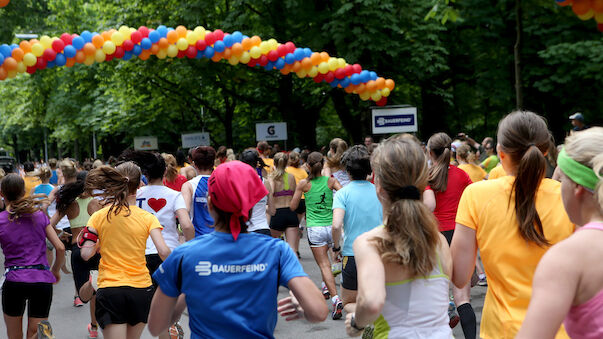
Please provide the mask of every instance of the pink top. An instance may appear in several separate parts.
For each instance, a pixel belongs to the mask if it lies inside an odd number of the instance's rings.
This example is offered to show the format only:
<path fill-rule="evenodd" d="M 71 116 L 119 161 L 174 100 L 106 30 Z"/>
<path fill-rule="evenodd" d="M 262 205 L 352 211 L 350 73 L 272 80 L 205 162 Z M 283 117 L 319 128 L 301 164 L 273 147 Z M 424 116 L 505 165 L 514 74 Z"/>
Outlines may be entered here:
<path fill-rule="evenodd" d="M 564 321 L 565 328 L 568 334 L 572 338 L 582 338 L 586 339 L 595 338 L 603 338 L 603 290 L 602 290 L 588 301 L 580 305 L 572 306 Z M 603 223 L 590 223 L 580 228 L 580 230 L 589 229 L 594 229 L 603 231 Z"/>

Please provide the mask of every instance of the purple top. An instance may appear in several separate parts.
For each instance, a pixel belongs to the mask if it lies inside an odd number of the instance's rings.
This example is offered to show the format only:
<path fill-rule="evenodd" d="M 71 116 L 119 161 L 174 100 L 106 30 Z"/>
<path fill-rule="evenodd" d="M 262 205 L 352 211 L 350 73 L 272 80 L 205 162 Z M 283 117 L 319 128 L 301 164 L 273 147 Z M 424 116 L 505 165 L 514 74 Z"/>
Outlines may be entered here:
<path fill-rule="evenodd" d="M 49 223 L 48 217 L 42 212 L 38 211 L 30 215 L 23 215 L 13 221 L 9 221 L 9 214 L 6 210 L 0 213 L 0 245 L 3 251 L 5 258 L 4 267 L 17 266 L 23 266 L 42 265 L 48 267 L 48 262 L 46 256 L 46 235 L 45 230 Z M 6 280 L 8 281 L 32 283 L 36 282 L 53 283 L 57 281 L 54 276 L 49 270 L 33 269 L 19 269 L 9 271 L 6 275 Z"/>

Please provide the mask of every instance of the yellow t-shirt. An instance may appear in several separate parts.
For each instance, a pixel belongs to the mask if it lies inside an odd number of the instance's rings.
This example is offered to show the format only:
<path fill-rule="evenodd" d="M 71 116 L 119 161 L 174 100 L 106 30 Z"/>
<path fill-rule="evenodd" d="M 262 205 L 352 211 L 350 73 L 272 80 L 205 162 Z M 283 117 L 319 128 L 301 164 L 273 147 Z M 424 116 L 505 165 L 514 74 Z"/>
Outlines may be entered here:
<path fill-rule="evenodd" d="M 265 165 L 267 165 L 267 167 L 265 167 L 265 170 L 268 172 L 266 173 L 270 173 L 273 171 L 274 163 L 274 159 L 270 158 L 262 158 L 263 161 Z"/>
<path fill-rule="evenodd" d="M 524 320 L 531 297 L 533 276 L 538 263 L 548 248 L 542 248 L 532 243 L 527 243 L 520 235 L 515 214 L 511 188 L 515 178 L 514 176 L 506 176 L 498 180 L 478 182 L 467 187 L 462 195 L 457 212 L 456 222 L 475 230 L 477 243 L 488 279 L 488 288 L 483 308 L 480 334 L 481 338 L 514 338 Z M 536 194 L 536 208 L 541 219 L 545 237 L 552 245 L 568 237 L 574 232 L 574 226 L 570 221 L 563 207 L 560 192 L 560 182 L 544 178 Z M 563 327 L 558 333 L 557 338 L 568 338 Z"/>
<path fill-rule="evenodd" d="M 152 285 L 152 281 L 147 268 L 145 254 L 146 242 L 151 230 L 157 228 L 162 229 L 158 219 L 150 213 L 136 206 L 130 206 L 130 215 L 124 208 L 118 215 L 112 214 L 107 222 L 108 207 L 103 208 L 92 215 L 87 224 L 97 230 L 101 256 L 99 267 L 98 285 L 100 288 L 126 286 L 138 288 L 144 288 Z"/>
<path fill-rule="evenodd" d="M 300 183 L 298 182 L 308 177 L 308 175 L 306 171 L 303 168 L 288 166 L 285 171 L 291 174 L 295 177 L 296 184 Z"/>
<path fill-rule="evenodd" d="M 478 182 L 484 180 L 487 174 L 484 169 L 483 170 L 480 166 L 473 164 L 462 164 L 458 166 L 458 167 L 467 173 L 473 182 Z"/>
<path fill-rule="evenodd" d="M 497 179 L 501 177 L 507 176 L 507 174 L 502 165 L 499 164 L 499 165 L 494 168 L 489 172 L 488 176 L 488 180 L 492 180 Z"/>
<path fill-rule="evenodd" d="M 36 176 L 25 176 L 23 179 L 25 183 L 25 197 L 26 197 L 30 196 L 33 189 L 38 185 L 42 183 L 40 179 Z"/>

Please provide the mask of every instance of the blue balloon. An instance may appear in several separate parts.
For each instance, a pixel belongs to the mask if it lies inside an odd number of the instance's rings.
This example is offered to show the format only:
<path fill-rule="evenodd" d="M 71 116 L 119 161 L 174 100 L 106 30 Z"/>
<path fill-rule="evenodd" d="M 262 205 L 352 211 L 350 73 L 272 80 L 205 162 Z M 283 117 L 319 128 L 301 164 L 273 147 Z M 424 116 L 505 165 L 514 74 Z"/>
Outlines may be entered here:
<path fill-rule="evenodd" d="M 91 42 L 93 37 L 91 33 L 90 32 L 86 30 L 79 35 L 84 39 L 85 42 Z"/>
<path fill-rule="evenodd" d="M 343 88 L 347 87 L 349 86 L 351 82 L 349 78 L 347 77 L 343 77 L 345 78 L 341 79 L 340 83 Z"/>
<path fill-rule="evenodd" d="M 171 27 L 170 27 L 168 28 L 167 29 L 168 33 L 169 31 L 173 31 L 175 29 Z"/>
<path fill-rule="evenodd" d="M 223 42 L 225 46 L 230 48 L 234 43 L 235 42 L 232 36 L 232 35 L 228 34 L 230 35 L 225 35 L 223 39 Z"/>
<path fill-rule="evenodd" d="M 126 51 L 124 54 L 123 58 L 122 59 L 126 61 L 130 60 L 133 56 L 133 55 L 132 51 Z M 138 44 L 137 47 L 139 47 Z"/>
<path fill-rule="evenodd" d="M 365 83 L 369 81 L 370 79 L 370 72 L 366 70 L 364 70 L 360 72 L 361 82 Z"/>
<path fill-rule="evenodd" d="M 206 58 L 212 58 L 214 56 L 215 52 L 214 53 L 214 48 L 207 46 L 203 53 Z"/>
<path fill-rule="evenodd" d="M 160 35 L 160 37 L 165 38 L 167 36 L 168 30 L 166 26 L 162 25 L 159 25 L 156 30 Z"/>
<path fill-rule="evenodd" d="M 376 72 L 371 71 L 369 72 L 370 76 L 370 80 L 377 80 L 378 76 Z"/>
<path fill-rule="evenodd" d="M 303 49 L 304 51 L 305 57 L 311 57 L 312 53 L 313 53 L 311 49 L 309 48 L 305 48 Z"/>
<path fill-rule="evenodd" d="M 285 62 L 288 64 L 292 64 L 296 61 L 293 53 L 288 53 L 285 57 Z"/>
<path fill-rule="evenodd" d="M 5 59 L 4 55 L 1 53 L 0 54 L 0 65 L 1 67 Z"/>
<path fill-rule="evenodd" d="M 241 42 L 244 38 L 245 39 L 250 37 L 246 35 L 242 35 L 242 37 Z"/>
<path fill-rule="evenodd" d="M 303 49 L 301 48 L 296 48 L 293 54 L 294 54 L 294 56 L 296 61 L 300 61 L 305 58 L 305 53 Z"/>
<path fill-rule="evenodd" d="M 197 51 L 196 59 L 200 59 L 204 57 L 204 53 L 201 51 Z"/>
<path fill-rule="evenodd" d="M 361 83 L 362 81 L 362 79 L 360 75 L 358 74 L 353 74 L 350 79 L 352 84 L 355 85 L 357 85 Z"/>
<path fill-rule="evenodd" d="M 275 67 L 279 70 L 280 70 L 285 67 L 285 60 L 282 58 L 278 58 L 276 62 L 275 63 Z"/>
<path fill-rule="evenodd" d="M 335 78 L 330 84 L 331 87 L 333 88 L 337 87 L 340 83 L 339 79 L 337 79 Z"/>
<path fill-rule="evenodd" d="M 243 38 L 243 34 L 239 31 L 236 31 L 231 34 L 231 35 L 235 43 L 239 43 L 241 42 Z"/>
<path fill-rule="evenodd" d="M 55 61 L 54 60 L 52 61 L 47 62 L 47 66 L 46 67 L 50 69 L 51 68 L 55 67 L 56 65 Z"/>
<path fill-rule="evenodd" d="M 272 70 L 274 67 L 274 63 L 269 61 L 265 67 L 264 65 L 264 69 L 268 71 Z"/>
<path fill-rule="evenodd" d="M 152 43 L 150 39 L 148 38 L 143 38 L 140 45 L 143 48 L 141 49 L 147 50 L 151 48 L 152 47 Z"/>
<path fill-rule="evenodd" d="M 56 65 L 59 66 L 64 66 L 66 63 L 66 58 L 64 54 L 60 53 L 59 52 L 56 56 L 55 61 Z"/>
<path fill-rule="evenodd" d="M 214 43 L 214 47 L 213 47 L 215 51 L 216 52 L 220 53 L 224 51 L 225 49 L 225 45 L 223 41 L 219 40 Z"/>
<path fill-rule="evenodd" d="M 66 45 L 64 48 L 64 53 L 67 58 L 71 58 L 75 57 L 77 50 L 71 45 Z"/>
<path fill-rule="evenodd" d="M 137 56 L 141 54 L 142 52 L 142 47 L 139 45 L 135 45 L 133 50 L 132 51 L 133 54 Z"/>
<path fill-rule="evenodd" d="M 72 45 L 76 50 L 80 50 L 84 47 L 85 43 L 85 40 L 80 36 L 78 36 L 72 39 Z"/>
<path fill-rule="evenodd" d="M 6 44 L 2 44 L 0 47 L 0 53 L 2 53 L 4 57 L 10 57 L 11 55 L 12 50 L 11 50 L 10 46 Z"/>
<path fill-rule="evenodd" d="M 10 47 L 11 47 L 11 51 L 19 47 L 19 45 L 15 44 L 11 44 Z"/>
<path fill-rule="evenodd" d="M 156 43 L 160 40 L 161 36 L 159 32 L 155 30 L 156 31 L 151 31 L 148 36 L 148 38 L 152 43 Z"/>

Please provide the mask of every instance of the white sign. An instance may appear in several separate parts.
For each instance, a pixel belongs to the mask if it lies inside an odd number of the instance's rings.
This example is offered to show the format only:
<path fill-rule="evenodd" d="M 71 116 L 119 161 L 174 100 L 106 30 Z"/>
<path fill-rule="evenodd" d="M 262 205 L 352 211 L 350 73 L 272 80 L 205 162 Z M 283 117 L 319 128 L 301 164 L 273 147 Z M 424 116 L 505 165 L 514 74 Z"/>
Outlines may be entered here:
<path fill-rule="evenodd" d="M 138 137 L 134 137 L 134 149 L 137 150 L 157 150 L 158 148 L 158 144 L 157 137 L 153 136 L 142 136 Z"/>
<path fill-rule="evenodd" d="M 277 140 L 288 140 L 287 131 L 287 123 L 283 122 L 273 122 L 271 123 L 256 123 L 256 141 L 261 141 L 266 140 L 264 141 Z"/>
<path fill-rule="evenodd" d="M 186 133 L 181 135 L 182 141 L 182 148 L 192 148 L 198 146 L 210 146 L 210 136 L 208 132 L 199 132 L 197 133 Z"/>
<path fill-rule="evenodd" d="M 383 107 L 376 107 L 372 108 L 372 130 L 373 134 L 386 134 L 391 133 L 414 132 L 418 132 L 417 119 L 417 107 L 412 107 L 387 106 Z"/>

